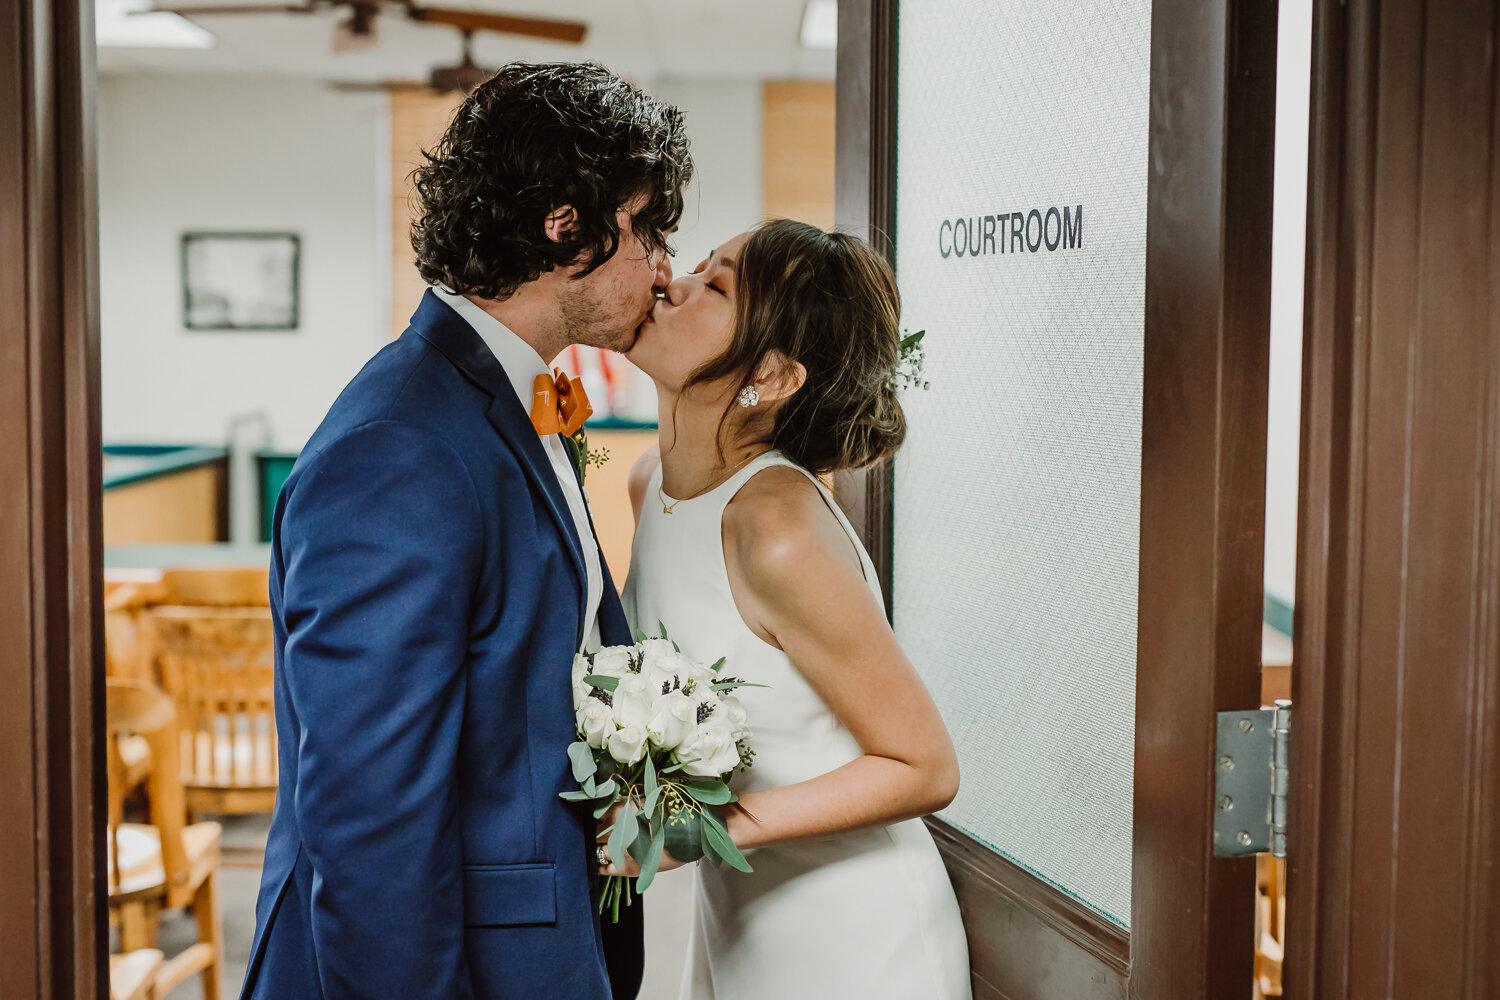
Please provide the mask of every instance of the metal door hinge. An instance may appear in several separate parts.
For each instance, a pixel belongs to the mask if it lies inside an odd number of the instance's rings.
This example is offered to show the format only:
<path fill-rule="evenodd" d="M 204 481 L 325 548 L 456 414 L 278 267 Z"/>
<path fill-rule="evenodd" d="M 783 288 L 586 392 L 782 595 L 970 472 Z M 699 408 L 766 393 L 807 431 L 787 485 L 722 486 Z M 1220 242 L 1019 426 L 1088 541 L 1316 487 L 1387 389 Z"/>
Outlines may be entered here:
<path fill-rule="evenodd" d="M 1286 857 L 1286 798 L 1289 785 L 1288 762 L 1288 738 L 1291 702 L 1278 701 L 1275 708 L 1250 711 L 1219 712 L 1217 718 L 1216 783 L 1214 809 L 1214 855 L 1230 857 L 1269 852 L 1278 857 Z"/>

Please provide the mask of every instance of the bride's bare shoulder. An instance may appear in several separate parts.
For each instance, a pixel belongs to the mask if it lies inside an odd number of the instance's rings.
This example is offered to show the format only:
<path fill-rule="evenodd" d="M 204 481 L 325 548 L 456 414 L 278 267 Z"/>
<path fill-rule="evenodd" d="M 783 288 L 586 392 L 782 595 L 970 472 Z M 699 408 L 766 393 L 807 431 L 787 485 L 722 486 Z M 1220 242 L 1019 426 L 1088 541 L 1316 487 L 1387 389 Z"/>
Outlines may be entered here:
<path fill-rule="evenodd" d="M 651 444 L 632 465 L 627 478 L 628 491 L 635 519 L 638 523 L 646 491 L 654 474 L 661 462 L 659 444 Z"/>
<path fill-rule="evenodd" d="M 806 570 L 810 561 L 821 556 L 840 563 L 851 562 L 858 569 L 857 555 L 853 554 L 843 527 L 828 506 L 817 486 L 798 470 L 784 466 L 773 466 L 754 475 L 726 506 L 722 521 L 723 543 L 730 562 L 753 581 L 769 584 Z"/>

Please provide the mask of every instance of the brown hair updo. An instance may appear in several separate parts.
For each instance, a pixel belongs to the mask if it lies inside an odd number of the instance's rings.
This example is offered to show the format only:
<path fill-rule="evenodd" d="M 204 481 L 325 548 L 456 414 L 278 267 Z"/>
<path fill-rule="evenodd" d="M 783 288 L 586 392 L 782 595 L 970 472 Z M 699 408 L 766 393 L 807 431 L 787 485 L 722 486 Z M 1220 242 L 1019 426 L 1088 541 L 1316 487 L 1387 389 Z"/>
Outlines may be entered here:
<path fill-rule="evenodd" d="M 906 421 L 890 379 L 898 362 L 900 302 L 894 275 L 888 262 L 858 237 L 780 218 L 758 227 L 742 247 L 736 267 L 736 316 L 731 344 L 724 354 L 693 373 L 686 387 L 736 376 L 745 386 L 771 351 L 804 366 L 807 380 L 780 406 L 765 441 L 805 468 L 818 473 L 868 466 L 893 456 L 905 438 Z M 726 418 L 737 405 L 731 401 Z"/>

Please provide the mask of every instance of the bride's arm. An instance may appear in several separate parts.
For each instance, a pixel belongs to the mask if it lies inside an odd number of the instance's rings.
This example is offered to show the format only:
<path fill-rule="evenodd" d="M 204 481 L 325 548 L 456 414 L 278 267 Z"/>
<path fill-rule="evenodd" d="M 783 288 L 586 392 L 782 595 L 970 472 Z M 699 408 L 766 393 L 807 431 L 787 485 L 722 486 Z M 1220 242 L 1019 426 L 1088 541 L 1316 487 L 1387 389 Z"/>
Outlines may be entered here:
<path fill-rule="evenodd" d="M 749 794 L 729 814 L 729 831 L 737 846 L 748 848 L 859 829 L 926 815 L 946 807 L 958 791 L 958 763 L 947 730 L 924 684 L 898 644 L 880 606 L 865 581 L 857 553 L 817 491 L 799 472 L 778 470 L 756 478 L 726 509 L 723 525 L 726 561 L 736 604 L 750 628 L 783 651 L 858 742 L 863 756 L 827 774 L 790 786 Z"/>
<path fill-rule="evenodd" d="M 659 444 L 651 444 L 632 465 L 627 478 L 628 491 L 632 505 L 634 520 L 638 525 L 646 491 L 653 475 L 660 462 Z"/>

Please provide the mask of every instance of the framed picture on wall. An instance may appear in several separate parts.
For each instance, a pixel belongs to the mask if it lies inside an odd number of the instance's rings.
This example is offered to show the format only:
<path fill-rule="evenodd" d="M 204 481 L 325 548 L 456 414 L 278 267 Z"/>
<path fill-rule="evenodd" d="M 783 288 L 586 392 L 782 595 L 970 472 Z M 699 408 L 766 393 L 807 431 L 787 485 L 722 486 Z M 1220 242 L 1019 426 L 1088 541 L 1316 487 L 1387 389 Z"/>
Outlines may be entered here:
<path fill-rule="evenodd" d="M 240 330 L 257 331 L 296 330 L 299 325 L 299 304 L 300 235 L 292 233 L 246 232 L 200 232 L 183 234 L 181 244 L 184 327 L 190 330 Z"/>

